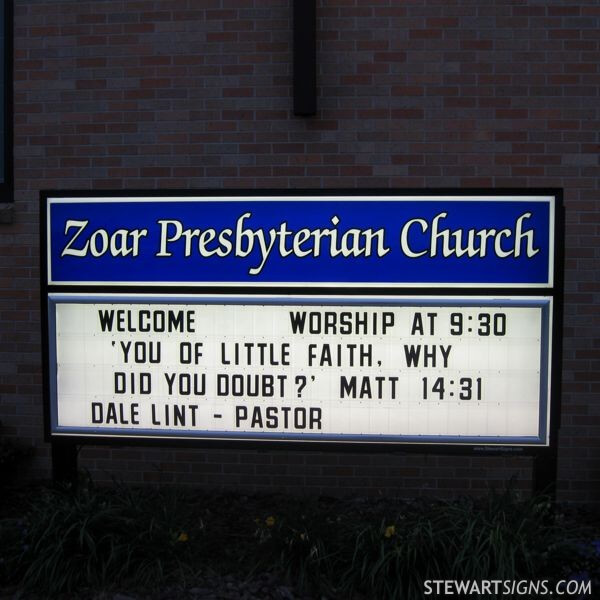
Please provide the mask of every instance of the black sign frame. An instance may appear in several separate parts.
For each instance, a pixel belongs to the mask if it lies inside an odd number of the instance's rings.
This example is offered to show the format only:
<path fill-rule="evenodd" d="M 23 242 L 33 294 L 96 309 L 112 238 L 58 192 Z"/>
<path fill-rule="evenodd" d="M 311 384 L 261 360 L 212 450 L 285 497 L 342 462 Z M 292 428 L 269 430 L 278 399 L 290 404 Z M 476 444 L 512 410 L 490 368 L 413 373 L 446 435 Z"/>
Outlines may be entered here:
<path fill-rule="evenodd" d="M 64 459 L 66 448 L 84 444 L 130 446 L 216 448 L 240 450 L 273 450 L 387 453 L 394 454 L 416 453 L 421 454 L 534 456 L 544 467 L 540 470 L 547 473 L 549 461 L 555 465 L 560 424 L 561 399 L 563 287 L 564 259 L 564 217 L 563 190 L 558 188 L 531 188 L 523 189 L 503 188 L 487 189 L 465 188 L 393 189 L 362 189 L 289 189 L 147 190 L 83 191 L 75 190 L 43 191 L 40 195 L 41 294 L 44 392 L 44 419 L 45 441 L 51 442 Z M 234 196 L 241 198 L 259 196 L 346 196 L 350 195 L 387 196 L 509 196 L 513 197 L 547 195 L 555 198 L 553 286 L 546 289 L 502 288 L 501 295 L 518 297 L 535 294 L 552 298 L 552 351 L 550 397 L 549 442 L 548 446 L 512 445 L 450 444 L 372 443 L 326 441 L 317 443 L 294 441 L 264 441 L 209 439 L 136 438 L 129 435 L 121 437 L 113 436 L 104 438 L 81 435 L 66 436 L 52 434 L 50 424 L 50 383 L 48 311 L 48 294 L 53 293 L 69 293 L 98 294 L 98 286 L 48 285 L 47 268 L 47 201 L 51 197 L 213 196 Z M 334 295 L 340 296 L 373 295 L 373 289 L 318 287 L 313 288 L 271 287 L 258 289 L 244 287 L 226 288 L 216 286 L 203 288 L 202 292 L 213 295 L 226 294 L 298 294 L 319 296 Z M 412 287 L 408 288 L 377 288 L 377 295 L 478 296 L 492 296 L 500 294 L 498 289 Z M 101 287 L 102 294 L 165 294 L 166 290 L 161 287 Z M 198 293 L 198 288 L 177 288 L 177 294 Z M 548 478 L 540 474 L 540 480 L 546 482 Z M 548 469 L 555 473 L 555 466 Z"/>
<path fill-rule="evenodd" d="M 4 21 L 3 40 L 3 58 L 2 56 L 4 74 L 3 83 L 3 110 L 0 116 L 3 123 L 3 134 L 1 142 L 3 149 L 3 176 L 0 180 L 0 203 L 11 203 L 14 199 L 13 194 L 14 190 L 13 159 L 13 23 L 14 19 L 13 10 L 13 0 L 4 0 L 0 9 Z"/>

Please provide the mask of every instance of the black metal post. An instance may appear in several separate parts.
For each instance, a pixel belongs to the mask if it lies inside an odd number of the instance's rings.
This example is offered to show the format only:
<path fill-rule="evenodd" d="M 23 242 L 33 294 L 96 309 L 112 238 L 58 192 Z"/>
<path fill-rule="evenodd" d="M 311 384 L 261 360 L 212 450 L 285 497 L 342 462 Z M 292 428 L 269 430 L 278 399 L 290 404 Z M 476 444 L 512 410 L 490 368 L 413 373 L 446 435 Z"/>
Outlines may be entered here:
<path fill-rule="evenodd" d="M 78 475 L 77 459 L 78 453 L 76 446 L 71 443 L 63 443 L 51 442 L 52 456 L 52 472 L 54 484 L 64 484 L 71 483 L 74 487 L 77 483 Z"/>
<path fill-rule="evenodd" d="M 311 116 L 316 114 L 316 10 L 316 0 L 294 0 L 293 5 L 293 111 L 295 116 Z"/>
<path fill-rule="evenodd" d="M 552 503 L 556 502 L 557 480 L 557 465 L 558 459 L 556 447 L 554 447 L 545 452 L 539 454 L 534 457 L 533 466 L 533 487 L 532 491 L 534 496 L 547 495 Z"/>

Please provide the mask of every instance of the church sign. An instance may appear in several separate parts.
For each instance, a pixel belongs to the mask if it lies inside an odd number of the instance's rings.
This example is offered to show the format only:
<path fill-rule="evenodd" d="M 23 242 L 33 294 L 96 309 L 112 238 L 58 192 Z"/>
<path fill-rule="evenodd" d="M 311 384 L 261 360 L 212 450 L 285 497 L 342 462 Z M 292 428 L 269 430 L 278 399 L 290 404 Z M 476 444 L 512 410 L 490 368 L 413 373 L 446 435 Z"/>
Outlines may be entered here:
<path fill-rule="evenodd" d="M 544 448 L 552 444 L 556 409 L 557 320 L 561 302 L 558 275 L 561 195 L 555 190 L 519 192 L 461 191 L 401 192 L 286 191 L 151 193 L 147 192 L 45 193 L 42 199 L 43 294 L 46 326 L 47 434 L 50 439 L 231 443 L 293 443 L 315 447 L 368 445 L 372 447 L 493 447 Z"/>

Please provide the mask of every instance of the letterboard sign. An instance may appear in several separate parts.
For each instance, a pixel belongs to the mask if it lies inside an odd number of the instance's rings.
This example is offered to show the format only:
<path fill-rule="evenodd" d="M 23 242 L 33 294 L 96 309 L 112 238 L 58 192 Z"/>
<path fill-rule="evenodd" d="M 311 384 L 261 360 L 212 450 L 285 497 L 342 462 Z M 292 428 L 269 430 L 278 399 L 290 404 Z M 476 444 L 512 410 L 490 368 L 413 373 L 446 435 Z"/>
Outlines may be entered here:
<path fill-rule="evenodd" d="M 297 443 L 327 447 L 335 444 L 436 447 L 510 446 L 541 449 L 553 443 L 553 363 L 556 359 L 557 282 L 558 192 L 319 193 L 271 192 L 245 194 L 47 193 L 42 198 L 43 295 L 47 336 L 47 431 L 50 438 L 226 442 Z"/>

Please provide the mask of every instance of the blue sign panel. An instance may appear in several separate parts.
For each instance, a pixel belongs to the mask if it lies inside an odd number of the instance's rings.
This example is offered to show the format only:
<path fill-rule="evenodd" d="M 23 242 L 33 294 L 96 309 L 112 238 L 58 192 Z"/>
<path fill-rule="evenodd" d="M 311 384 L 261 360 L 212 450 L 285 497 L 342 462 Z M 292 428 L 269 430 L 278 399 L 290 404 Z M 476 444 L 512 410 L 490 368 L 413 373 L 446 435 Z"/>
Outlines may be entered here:
<path fill-rule="evenodd" d="M 543 195 L 463 196 L 423 196 L 342 196 L 130 197 L 48 198 L 48 283 L 70 285 L 93 284 L 97 285 L 282 286 L 289 285 L 316 286 L 417 287 L 424 285 L 443 287 L 552 287 L 553 260 L 554 197 Z"/>

